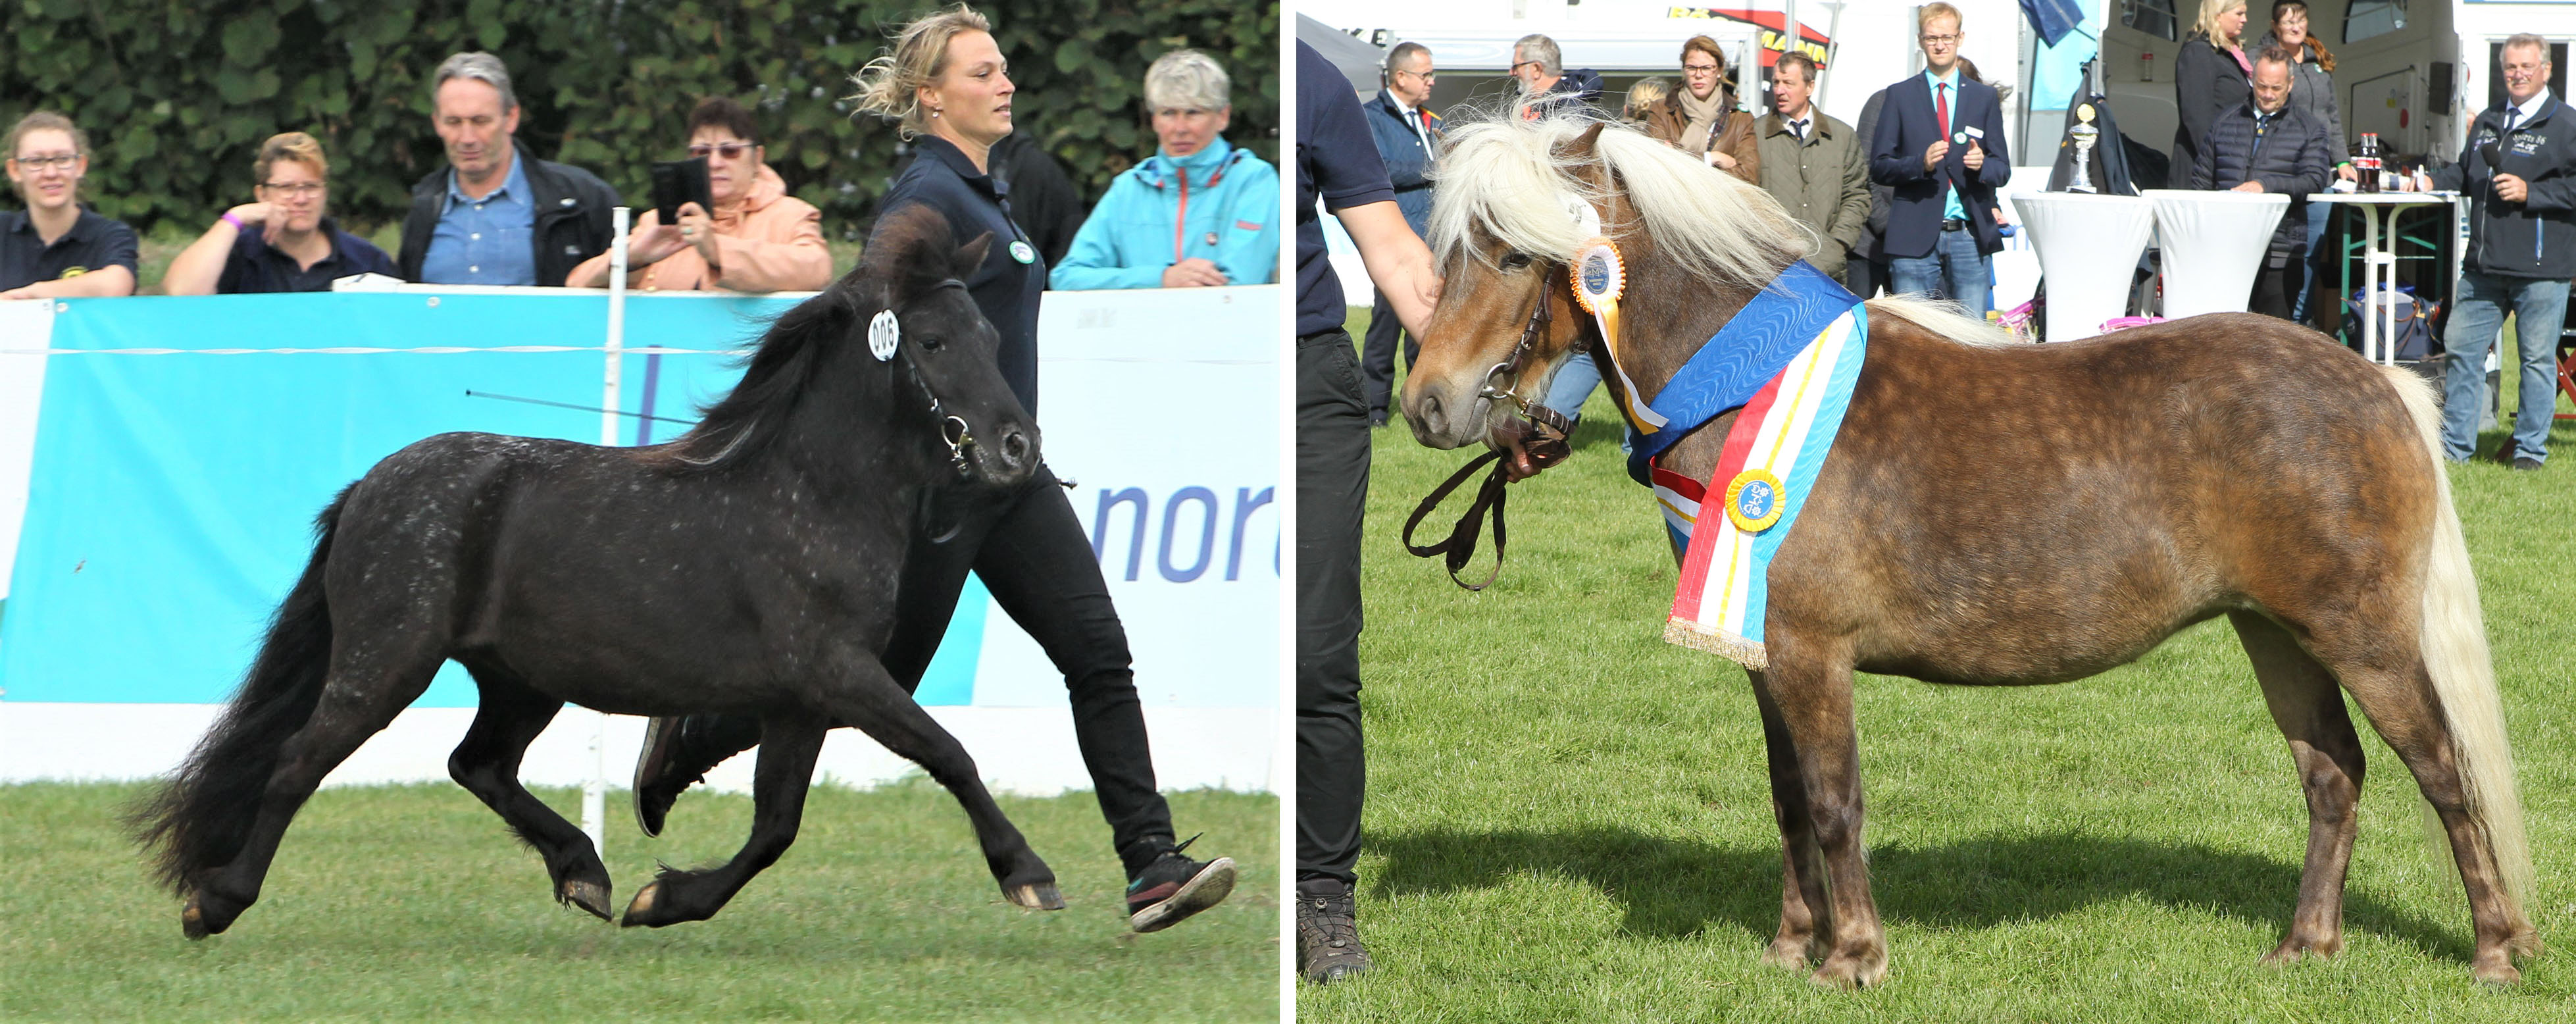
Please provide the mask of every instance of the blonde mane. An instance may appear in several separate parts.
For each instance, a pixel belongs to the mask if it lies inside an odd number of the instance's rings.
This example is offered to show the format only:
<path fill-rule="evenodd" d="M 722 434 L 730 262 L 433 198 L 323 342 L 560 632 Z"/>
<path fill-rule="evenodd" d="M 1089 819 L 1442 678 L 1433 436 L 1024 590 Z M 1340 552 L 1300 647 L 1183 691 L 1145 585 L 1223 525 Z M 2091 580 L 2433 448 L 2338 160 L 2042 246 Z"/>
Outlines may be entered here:
<path fill-rule="evenodd" d="M 1769 284 L 1779 268 L 1810 253 L 1821 243 L 1812 230 L 1794 219 L 1768 192 L 1625 125 L 1601 122 L 1559 104 L 1527 120 L 1521 110 L 1463 111 L 1451 119 L 1438 167 L 1429 241 L 1442 267 L 1468 256 L 1491 264 L 1493 256 L 1469 244 L 1480 231 L 1508 250 L 1564 263 L 1589 237 L 1569 199 L 1603 212 L 1602 232 L 1616 240 L 1644 233 L 1659 258 L 1714 286 L 1753 290 Z M 1962 344 L 2009 344 L 2010 335 L 1965 316 L 1955 304 L 1889 296 L 1869 305 Z M 1603 125 L 1589 157 L 1568 151 L 1594 125 Z M 1611 220 L 1612 190 L 1625 192 L 1625 218 Z M 1594 185 L 1585 171 L 1595 171 L 1604 184 Z"/>

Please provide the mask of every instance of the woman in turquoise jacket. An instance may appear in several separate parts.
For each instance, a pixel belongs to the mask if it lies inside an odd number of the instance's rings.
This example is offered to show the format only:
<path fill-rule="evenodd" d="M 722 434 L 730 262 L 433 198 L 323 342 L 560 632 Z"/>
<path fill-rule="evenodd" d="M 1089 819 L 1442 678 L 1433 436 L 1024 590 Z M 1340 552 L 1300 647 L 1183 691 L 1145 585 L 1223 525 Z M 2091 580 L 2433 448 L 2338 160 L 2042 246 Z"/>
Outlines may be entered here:
<path fill-rule="evenodd" d="M 1078 232 L 1062 262 L 1051 271 L 1050 284 L 1057 289 L 1114 289 L 1265 284 L 1277 280 L 1279 198 L 1277 169 L 1244 150 L 1232 148 L 1220 135 L 1230 121 L 1229 77 L 1209 56 L 1186 48 L 1163 55 L 1147 71 L 1144 90 L 1160 146 L 1157 154 L 1117 177 Z"/>

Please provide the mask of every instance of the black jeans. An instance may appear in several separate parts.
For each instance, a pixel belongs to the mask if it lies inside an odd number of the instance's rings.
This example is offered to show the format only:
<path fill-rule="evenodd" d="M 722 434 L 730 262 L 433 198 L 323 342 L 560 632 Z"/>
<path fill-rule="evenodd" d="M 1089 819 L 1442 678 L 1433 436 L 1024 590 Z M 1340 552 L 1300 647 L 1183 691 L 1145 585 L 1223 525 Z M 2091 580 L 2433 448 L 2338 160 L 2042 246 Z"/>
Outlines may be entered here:
<path fill-rule="evenodd" d="M 1394 368 L 1398 338 L 1402 334 L 1404 363 L 1408 373 L 1417 361 L 1420 347 L 1419 339 L 1404 331 L 1393 308 L 1382 291 L 1377 291 L 1370 322 L 1365 332 L 1361 360 L 1361 370 L 1366 408 L 1371 420 L 1384 420 L 1392 404 L 1396 376 Z"/>
<path fill-rule="evenodd" d="M 1146 728 L 1133 681 L 1127 640 L 1089 541 L 1055 475 L 1043 466 L 1034 479 L 1000 502 L 949 490 L 932 490 L 925 495 L 898 588 L 896 633 L 882 662 L 907 691 L 917 686 L 946 631 L 970 568 L 1007 614 L 1038 643 L 1066 679 L 1076 740 L 1118 853 L 1131 875 L 1153 860 L 1174 838 L 1168 805 L 1157 789 Z M 758 719 L 730 716 L 694 716 L 685 723 L 693 750 L 742 750 L 758 741 Z"/>
<path fill-rule="evenodd" d="M 1371 456 L 1367 414 L 1349 335 L 1338 329 L 1300 338 L 1297 354 L 1296 438 L 1298 499 L 1296 581 L 1297 655 L 1297 880 L 1355 880 L 1365 782 L 1357 645 L 1363 622 L 1360 591 L 1362 534 Z"/>
<path fill-rule="evenodd" d="M 2300 254 L 2267 253 L 2265 265 L 2258 269 L 2248 300 L 2248 311 L 2286 320 L 2290 319 L 2296 303 L 2296 294 L 2305 272 Z M 2281 266 L 2270 265 L 2275 260 L 2281 260 Z"/>

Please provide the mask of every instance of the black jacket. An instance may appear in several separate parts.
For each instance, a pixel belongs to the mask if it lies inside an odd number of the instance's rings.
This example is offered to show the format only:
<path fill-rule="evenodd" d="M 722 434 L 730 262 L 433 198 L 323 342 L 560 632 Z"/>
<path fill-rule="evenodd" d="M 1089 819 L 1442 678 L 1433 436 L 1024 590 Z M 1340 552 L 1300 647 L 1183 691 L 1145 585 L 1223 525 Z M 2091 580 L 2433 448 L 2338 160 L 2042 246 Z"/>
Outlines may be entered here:
<path fill-rule="evenodd" d="M 2467 144 L 2457 163 L 2432 173 L 2435 188 L 2460 191 L 2472 198 L 2471 235 L 2466 264 L 2470 269 L 2506 276 L 2566 279 L 2576 275 L 2576 112 L 2552 95 L 2536 118 L 2514 129 L 2509 140 L 2500 138 L 2505 106 L 2482 111 L 2470 126 Z M 2499 172 L 2524 178 L 2529 189 L 2525 202 L 2507 203 L 2496 196 L 2492 179 Z M 2481 149 L 2495 143 L 2499 158 L 2492 168 Z"/>
<path fill-rule="evenodd" d="M 2178 123 L 2171 162 L 2172 174 L 2186 176 L 2196 164 L 2200 145 L 2218 119 L 2251 99 L 2251 79 L 2232 54 L 2217 50 L 2206 36 L 2196 36 L 2180 45 L 2174 69 Z"/>
<path fill-rule="evenodd" d="M 612 208 L 621 203 L 619 194 L 587 170 L 535 158 L 528 149 L 514 138 L 514 160 L 523 161 L 535 209 L 531 234 L 537 284 L 561 287 L 577 264 L 607 250 L 613 241 Z M 436 224 L 444 212 L 451 169 L 443 167 L 420 180 L 412 190 L 412 206 L 403 226 L 397 263 L 404 280 L 420 281 L 422 267 Z"/>
<path fill-rule="evenodd" d="M 2273 253 L 2297 253 L 2305 249 L 2308 197 L 2329 187 L 2333 159 L 2328 152 L 2324 127 L 2294 105 L 2285 105 L 2258 138 L 2256 112 L 2249 102 L 2218 118 L 2202 141 L 2197 163 L 2190 169 L 2187 188 L 2198 190 L 2225 190 L 2248 181 L 2260 182 L 2265 192 L 2287 194 L 2291 200 L 2267 248 Z"/>

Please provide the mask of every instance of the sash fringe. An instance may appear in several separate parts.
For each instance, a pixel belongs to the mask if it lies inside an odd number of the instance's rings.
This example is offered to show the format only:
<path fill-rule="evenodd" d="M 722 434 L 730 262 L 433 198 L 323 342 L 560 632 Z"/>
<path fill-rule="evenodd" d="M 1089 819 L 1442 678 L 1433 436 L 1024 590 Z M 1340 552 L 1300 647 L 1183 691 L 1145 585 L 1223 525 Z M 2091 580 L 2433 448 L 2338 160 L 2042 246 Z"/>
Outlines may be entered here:
<path fill-rule="evenodd" d="M 1767 654 L 1762 644 L 1744 639 L 1678 616 L 1669 616 L 1662 638 L 1668 643 L 1722 656 L 1734 661 L 1749 670 L 1760 671 L 1767 669 Z"/>

